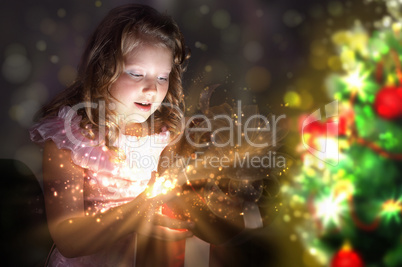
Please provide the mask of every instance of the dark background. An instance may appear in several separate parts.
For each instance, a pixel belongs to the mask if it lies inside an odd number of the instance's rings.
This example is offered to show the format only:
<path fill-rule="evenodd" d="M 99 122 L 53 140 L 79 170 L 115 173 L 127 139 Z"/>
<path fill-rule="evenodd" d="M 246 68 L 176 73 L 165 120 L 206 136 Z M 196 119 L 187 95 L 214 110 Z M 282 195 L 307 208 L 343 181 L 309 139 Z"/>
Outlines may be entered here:
<path fill-rule="evenodd" d="M 272 1 L 248 0 L 164 1 L 160 0 L 140 1 L 117 0 L 113 1 L 78 0 L 62 1 L 40 0 L 24 1 L 2 1 L 0 5 L 0 109 L 1 141 L 0 158 L 17 159 L 27 164 L 36 176 L 40 178 L 41 158 L 40 149 L 29 141 L 28 129 L 32 124 L 32 118 L 37 109 L 74 80 L 75 71 L 87 38 L 99 22 L 112 7 L 131 2 L 145 3 L 171 15 L 178 23 L 182 30 L 192 55 L 184 80 L 187 114 L 196 113 L 199 94 L 205 86 L 218 83 L 222 85 L 212 98 L 212 105 L 239 99 L 245 104 L 257 104 L 263 114 L 271 113 L 288 115 L 290 130 L 297 130 L 294 120 L 299 114 L 314 110 L 331 100 L 323 89 L 323 82 L 327 72 L 335 70 L 328 67 L 328 60 L 335 52 L 331 44 L 331 35 L 338 30 L 352 28 L 358 21 L 370 31 L 386 12 L 383 1 L 372 1 L 276 0 Z M 294 257 L 295 266 L 302 265 L 302 250 L 289 233 L 283 243 L 286 257 Z M 290 91 L 298 91 L 302 96 L 302 104 L 297 108 L 285 107 L 284 94 Z M 293 144 L 298 142 L 298 136 L 290 134 L 286 145 L 291 152 Z M 254 253 L 258 257 L 262 256 L 259 250 Z"/>
<path fill-rule="evenodd" d="M 365 3 L 366 1 L 281 0 L 265 1 L 258 0 L 240 1 L 225 0 L 189 1 L 131 1 L 123 0 L 109 1 L 81 0 L 69 1 L 2 1 L 0 5 L 0 88 L 1 92 L 0 103 L 1 146 L 0 158 L 16 158 L 26 163 L 36 174 L 40 169 L 40 155 L 36 146 L 30 143 L 27 130 L 32 124 L 32 116 L 39 107 L 72 81 L 86 40 L 104 15 L 114 6 L 132 2 L 146 3 L 173 16 L 182 29 L 192 56 L 184 81 L 188 115 L 196 110 L 199 93 L 204 86 L 216 83 L 224 84 L 225 90 L 221 90 L 213 100 L 221 101 L 225 98 L 243 100 L 244 104 L 258 104 L 262 113 L 272 112 L 291 115 L 304 110 L 312 110 L 328 100 L 322 89 L 322 80 L 327 71 L 326 64 L 327 57 L 332 51 L 330 36 L 335 30 L 351 28 L 357 19 L 370 28 L 375 20 L 381 18 L 385 10 L 381 2 Z M 284 94 L 290 90 L 302 90 L 307 93 L 308 103 L 298 110 L 282 108 Z"/>

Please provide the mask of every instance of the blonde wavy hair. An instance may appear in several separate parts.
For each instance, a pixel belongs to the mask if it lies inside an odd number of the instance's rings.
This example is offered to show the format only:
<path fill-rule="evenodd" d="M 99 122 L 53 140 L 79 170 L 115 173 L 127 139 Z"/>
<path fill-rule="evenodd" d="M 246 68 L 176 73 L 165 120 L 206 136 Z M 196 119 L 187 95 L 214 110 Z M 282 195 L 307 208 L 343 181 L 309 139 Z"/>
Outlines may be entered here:
<path fill-rule="evenodd" d="M 63 106 L 73 106 L 79 103 L 99 103 L 104 100 L 106 118 L 101 118 L 102 114 L 96 109 L 89 107 L 77 111 L 78 115 L 82 116 L 81 127 L 91 130 L 90 136 L 101 127 L 100 122 L 106 121 L 107 134 L 106 139 L 106 145 L 111 146 L 118 135 L 119 127 L 112 119 L 117 115 L 110 107 L 113 97 L 110 93 L 111 86 L 117 80 L 124 70 L 124 59 L 134 49 L 143 43 L 166 47 L 171 50 L 173 55 L 172 70 L 169 77 L 169 88 L 163 104 L 148 120 L 153 119 L 156 126 L 150 132 L 159 131 L 164 125 L 168 128 L 173 138 L 180 133 L 181 129 L 184 104 L 182 82 L 182 75 L 185 70 L 190 53 L 184 42 L 184 38 L 177 24 L 170 16 L 162 14 L 147 5 L 129 4 L 112 9 L 100 23 L 89 40 L 80 62 L 77 77 L 73 84 L 59 94 L 48 104 L 39 111 L 37 117 L 42 119 L 51 116 L 55 116 Z"/>

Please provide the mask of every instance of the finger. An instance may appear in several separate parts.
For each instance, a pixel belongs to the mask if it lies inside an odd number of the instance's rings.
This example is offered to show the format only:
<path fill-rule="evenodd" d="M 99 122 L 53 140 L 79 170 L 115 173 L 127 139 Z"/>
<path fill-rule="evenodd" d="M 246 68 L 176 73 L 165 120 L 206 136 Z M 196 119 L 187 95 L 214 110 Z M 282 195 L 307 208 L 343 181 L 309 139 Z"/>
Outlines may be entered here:
<path fill-rule="evenodd" d="M 152 171 L 150 180 L 149 180 L 147 185 L 150 186 L 151 186 L 155 183 L 156 179 L 156 173 L 157 175 L 156 171 Z"/>
<path fill-rule="evenodd" d="M 154 172 L 151 172 L 151 176 L 150 180 L 149 180 L 145 190 L 136 197 L 139 199 L 148 199 L 151 197 L 147 196 L 150 194 L 150 187 L 151 189 L 156 180 L 156 176 L 157 172 L 156 171 L 152 171 Z"/>
<path fill-rule="evenodd" d="M 154 223 L 157 225 L 170 228 L 173 229 L 193 229 L 195 225 L 194 222 L 189 221 L 185 221 L 173 218 L 171 218 L 165 215 L 160 214 L 156 214 Z"/>
<path fill-rule="evenodd" d="M 176 187 L 165 193 L 163 193 L 150 198 L 148 199 L 153 202 L 154 205 L 159 206 L 180 196 L 182 191 L 181 187 Z"/>
<path fill-rule="evenodd" d="M 187 230 L 185 231 L 179 231 L 160 226 L 157 226 L 153 228 L 153 229 L 150 233 L 154 238 L 167 241 L 176 241 L 184 239 L 193 236 L 192 232 Z"/>

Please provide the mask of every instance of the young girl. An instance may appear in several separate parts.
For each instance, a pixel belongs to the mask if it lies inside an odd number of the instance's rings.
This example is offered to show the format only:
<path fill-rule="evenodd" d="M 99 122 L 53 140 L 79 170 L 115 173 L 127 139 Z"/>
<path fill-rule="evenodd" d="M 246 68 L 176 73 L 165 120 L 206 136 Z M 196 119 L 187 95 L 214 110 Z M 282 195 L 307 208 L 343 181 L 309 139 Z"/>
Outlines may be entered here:
<path fill-rule="evenodd" d="M 166 201 L 176 197 L 179 191 L 174 189 L 165 194 L 156 195 L 151 191 L 161 151 L 179 134 L 182 121 L 181 109 L 183 102 L 181 78 L 188 56 L 183 37 L 176 23 L 170 18 L 147 6 L 131 4 L 113 9 L 99 25 L 90 39 L 79 66 L 77 80 L 41 110 L 41 119 L 30 131 L 32 141 L 44 145 L 43 166 L 45 202 L 49 229 L 55 245 L 48 259 L 48 266 L 136 266 L 168 266 L 175 261 L 179 252 L 173 255 L 162 247 L 191 236 L 191 231 L 178 231 L 173 229 L 190 229 L 194 223 L 166 217 L 160 213 L 160 207 Z M 156 254 L 141 254 L 139 241 L 144 235 L 151 244 L 157 244 Z M 162 242 L 151 241 L 155 239 L 166 240 Z M 141 243 L 147 249 L 152 246 Z"/>

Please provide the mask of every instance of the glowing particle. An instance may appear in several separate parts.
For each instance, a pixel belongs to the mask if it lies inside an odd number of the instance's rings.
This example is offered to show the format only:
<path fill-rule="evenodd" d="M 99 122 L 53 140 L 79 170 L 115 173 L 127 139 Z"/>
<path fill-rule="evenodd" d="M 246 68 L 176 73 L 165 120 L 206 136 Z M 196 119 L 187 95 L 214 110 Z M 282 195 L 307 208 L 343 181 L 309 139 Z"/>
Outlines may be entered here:
<path fill-rule="evenodd" d="M 62 164 L 60 164 L 60 168 L 63 168 L 65 166 Z"/>
<path fill-rule="evenodd" d="M 171 188 L 175 186 L 173 184 L 172 181 L 168 180 L 165 182 L 165 186 L 168 188 Z"/>

